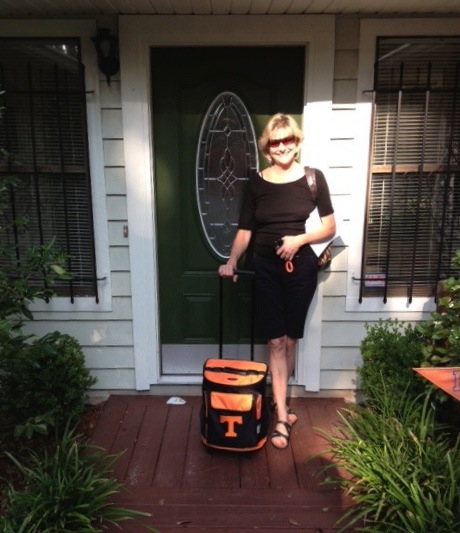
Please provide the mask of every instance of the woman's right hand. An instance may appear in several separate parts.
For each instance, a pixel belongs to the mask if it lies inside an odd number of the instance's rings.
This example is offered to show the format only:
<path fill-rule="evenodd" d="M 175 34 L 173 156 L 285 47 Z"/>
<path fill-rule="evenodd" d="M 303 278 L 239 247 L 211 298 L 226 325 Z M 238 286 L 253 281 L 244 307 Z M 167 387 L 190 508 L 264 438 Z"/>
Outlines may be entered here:
<path fill-rule="evenodd" d="M 233 282 L 237 280 L 238 276 L 234 274 L 235 270 L 235 266 L 232 264 L 225 263 L 227 264 L 220 265 L 218 271 L 219 275 L 224 278 L 233 278 Z"/>
<path fill-rule="evenodd" d="M 251 238 L 252 233 L 250 230 L 238 229 L 233 242 L 231 252 L 229 257 L 227 263 L 219 266 L 218 273 L 221 277 L 228 278 L 232 278 L 235 283 L 239 277 L 235 273 L 235 272 L 239 258 L 243 255 L 247 248 Z"/>

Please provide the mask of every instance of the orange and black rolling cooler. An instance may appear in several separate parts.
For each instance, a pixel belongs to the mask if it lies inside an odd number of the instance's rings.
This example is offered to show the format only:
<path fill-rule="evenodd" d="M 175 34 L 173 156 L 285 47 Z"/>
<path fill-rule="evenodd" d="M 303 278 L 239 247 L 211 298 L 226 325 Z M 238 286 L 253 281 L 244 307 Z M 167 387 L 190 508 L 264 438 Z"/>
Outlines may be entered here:
<path fill-rule="evenodd" d="M 269 410 L 266 398 L 266 388 L 268 372 L 268 367 L 266 363 L 254 361 L 254 312 L 252 312 L 251 337 L 251 353 L 250 360 L 223 359 L 223 281 L 220 277 L 219 349 L 219 358 L 212 358 L 205 361 L 203 369 L 201 419 L 201 434 L 204 445 L 210 448 L 240 452 L 247 452 L 257 450 L 263 447 L 267 440 L 269 421 Z M 237 275 L 253 275 L 252 272 L 238 270 Z"/>

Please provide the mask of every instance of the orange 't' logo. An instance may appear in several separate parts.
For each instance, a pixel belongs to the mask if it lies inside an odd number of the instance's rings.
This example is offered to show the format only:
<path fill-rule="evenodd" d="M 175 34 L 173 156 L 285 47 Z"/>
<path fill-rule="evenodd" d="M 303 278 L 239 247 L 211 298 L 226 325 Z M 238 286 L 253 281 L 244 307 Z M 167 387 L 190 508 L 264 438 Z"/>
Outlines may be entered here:
<path fill-rule="evenodd" d="M 227 424 L 227 430 L 225 434 L 226 437 L 232 437 L 234 438 L 238 436 L 236 432 L 235 431 L 235 425 L 238 424 L 242 425 L 243 421 L 243 420 L 242 416 L 220 416 L 220 422 L 223 424 Z"/>

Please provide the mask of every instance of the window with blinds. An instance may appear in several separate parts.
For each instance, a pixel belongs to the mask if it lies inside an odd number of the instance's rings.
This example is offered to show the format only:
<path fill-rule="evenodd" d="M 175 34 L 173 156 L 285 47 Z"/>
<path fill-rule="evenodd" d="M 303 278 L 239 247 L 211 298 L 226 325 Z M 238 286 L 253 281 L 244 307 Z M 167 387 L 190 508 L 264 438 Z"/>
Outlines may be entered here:
<path fill-rule="evenodd" d="M 5 149 L 9 156 L 0 159 L 0 175 L 11 175 L 17 178 L 19 185 L 11 189 L 10 204 L 3 214 L 7 222 L 22 216 L 29 222 L 25 231 L 12 231 L 10 224 L 0 224 L 0 238 L 16 247 L 19 260 L 31 246 L 49 242 L 55 237 L 58 244 L 69 256 L 68 268 L 73 280 L 58 282 L 55 288 L 58 294 L 71 297 L 81 296 L 98 298 L 97 291 L 90 176 L 89 170 L 84 72 L 80 56 L 79 39 L 20 39 L 2 38 L 0 42 L 0 107 L 4 107 L 0 125 L 0 148 Z"/>
<path fill-rule="evenodd" d="M 360 298 L 380 296 L 384 301 L 391 296 L 404 296 L 410 301 L 417 296 L 436 296 L 438 281 L 455 274 L 451 261 L 460 242 L 460 38 L 382 38 L 378 39 L 374 82 L 372 147 L 360 291 Z"/>

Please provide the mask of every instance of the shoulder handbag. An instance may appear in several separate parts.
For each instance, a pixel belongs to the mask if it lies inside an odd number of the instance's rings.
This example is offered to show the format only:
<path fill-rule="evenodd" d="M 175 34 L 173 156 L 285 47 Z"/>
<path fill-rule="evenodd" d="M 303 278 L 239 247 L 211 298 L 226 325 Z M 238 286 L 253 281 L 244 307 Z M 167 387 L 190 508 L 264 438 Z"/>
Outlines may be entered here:
<path fill-rule="evenodd" d="M 315 170 L 309 167 L 304 167 L 306 179 L 314 200 L 316 204 L 317 193 L 316 176 Z M 330 242 L 318 258 L 318 267 L 321 269 L 328 267 L 331 262 L 332 258 L 332 246 Z"/>

